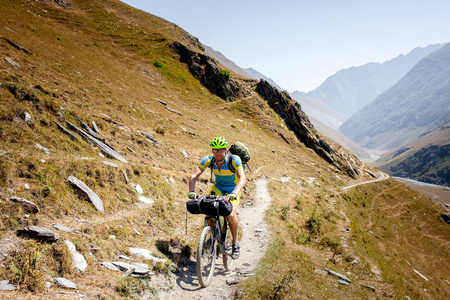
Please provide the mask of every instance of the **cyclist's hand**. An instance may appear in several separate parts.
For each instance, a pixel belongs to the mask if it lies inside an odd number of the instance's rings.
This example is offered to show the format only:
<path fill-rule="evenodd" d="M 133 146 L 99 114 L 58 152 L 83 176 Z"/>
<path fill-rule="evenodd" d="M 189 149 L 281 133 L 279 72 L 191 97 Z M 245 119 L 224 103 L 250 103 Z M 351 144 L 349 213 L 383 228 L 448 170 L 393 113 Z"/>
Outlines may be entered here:
<path fill-rule="evenodd" d="M 198 195 L 194 192 L 189 192 L 188 197 L 190 199 L 195 199 L 197 196 Z"/>
<path fill-rule="evenodd" d="M 236 199 L 237 197 L 237 195 L 232 193 L 233 194 L 228 194 L 228 200 L 231 201 Z"/>

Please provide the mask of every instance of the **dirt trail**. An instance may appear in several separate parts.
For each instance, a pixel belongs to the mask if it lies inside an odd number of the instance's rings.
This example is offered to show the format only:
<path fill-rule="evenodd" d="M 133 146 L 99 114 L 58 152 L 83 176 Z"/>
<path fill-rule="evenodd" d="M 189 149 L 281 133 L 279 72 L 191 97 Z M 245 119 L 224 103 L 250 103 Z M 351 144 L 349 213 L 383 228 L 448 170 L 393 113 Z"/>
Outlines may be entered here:
<path fill-rule="evenodd" d="M 176 274 L 170 275 L 169 282 L 166 289 L 160 289 L 158 292 L 159 299 L 231 299 L 236 286 L 227 284 L 227 280 L 232 281 L 251 275 L 253 269 L 255 268 L 267 249 L 268 237 L 268 229 L 264 220 L 264 211 L 270 207 L 271 199 L 267 186 L 268 179 L 262 177 L 256 181 L 256 192 L 254 205 L 240 207 L 238 213 L 242 234 L 240 241 L 241 249 L 241 254 L 239 259 L 235 261 L 230 272 L 225 272 L 223 268 L 221 257 L 217 261 L 215 274 L 212 283 L 206 288 L 201 288 L 198 284 L 195 268 L 195 263 L 190 264 Z M 167 281 L 167 277 L 158 279 Z"/>

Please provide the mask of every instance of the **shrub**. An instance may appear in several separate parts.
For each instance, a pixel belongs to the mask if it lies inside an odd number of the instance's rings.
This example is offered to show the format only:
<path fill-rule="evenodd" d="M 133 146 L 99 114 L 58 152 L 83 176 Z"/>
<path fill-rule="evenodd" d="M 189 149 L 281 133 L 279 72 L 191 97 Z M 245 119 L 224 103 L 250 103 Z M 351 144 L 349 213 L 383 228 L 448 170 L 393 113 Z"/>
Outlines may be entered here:
<path fill-rule="evenodd" d="M 229 80 L 231 76 L 230 71 L 229 71 L 225 69 L 221 69 L 219 72 L 219 75 L 226 80 Z"/>
<path fill-rule="evenodd" d="M 152 64 L 157 68 L 163 68 L 164 66 L 164 64 L 158 61 L 156 61 Z"/>

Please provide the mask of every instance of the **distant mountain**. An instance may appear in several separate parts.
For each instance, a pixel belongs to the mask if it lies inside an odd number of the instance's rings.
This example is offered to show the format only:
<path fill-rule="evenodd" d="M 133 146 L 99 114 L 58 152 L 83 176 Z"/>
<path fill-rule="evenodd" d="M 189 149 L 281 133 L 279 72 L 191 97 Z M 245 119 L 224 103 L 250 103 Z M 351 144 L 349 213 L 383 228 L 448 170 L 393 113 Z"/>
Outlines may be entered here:
<path fill-rule="evenodd" d="M 221 64 L 226 68 L 231 71 L 242 76 L 252 79 L 260 79 L 253 76 L 240 67 L 235 64 L 235 63 L 224 56 L 221 52 L 217 51 L 210 47 L 205 45 L 203 45 L 205 49 L 206 54 L 218 61 Z"/>
<path fill-rule="evenodd" d="M 258 80 L 263 79 L 268 82 L 273 86 L 280 90 L 281 91 L 283 91 L 283 89 L 279 86 L 271 79 L 255 70 L 256 69 L 251 68 L 247 68 L 244 70 Z"/>
<path fill-rule="evenodd" d="M 450 186 L 450 117 L 443 125 L 432 131 L 423 135 L 419 139 L 400 148 L 391 151 L 383 155 L 377 162 L 379 169 L 388 173 L 394 176 L 409 178 L 425 182 L 442 185 Z"/>
<path fill-rule="evenodd" d="M 346 118 L 343 114 L 339 112 L 332 108 L 329 104 L 322 100 L 318 98 L 309 97 L 305 93 L 296 91 L 297 92 L 290 93 L 291 97 L 297 101 L 301 106 L 304 111 L 310 118 L 314 118 L 322 123 L 335 130 L 341 125 Z"/>
<path fill-rule="evenodd" d="M 422 60 L 396 84 L 350 118 L 339 128 L 340 132 L 346 135 L 366 149 L 390 150 L 404 145 L 417 139 L 423 134 L 436 128 L 450 116 L 450 44 L 448 44 Z"/>
<path fill-rule="evenodd" d="M 340 121 L 343 122 L 379 95 L 388 89 L 404 76 L 419 61 L 440 48 L 445 44 L 436 44 L 421 48 L 416 48 L 406 55 L 401 55 L 391 60 L 381 63 L 370 63 L 357 67 L 353 67 L 339 71 L 334 75 L 329 77 L 320 87 L 313 91 L 308 92 L 307 96 L 321 99 L 341 115 Z M 315 117 L 324 122 L 319 115 L 315 115 Z M 297 96 L 295 100 L 300 100 Z"/>

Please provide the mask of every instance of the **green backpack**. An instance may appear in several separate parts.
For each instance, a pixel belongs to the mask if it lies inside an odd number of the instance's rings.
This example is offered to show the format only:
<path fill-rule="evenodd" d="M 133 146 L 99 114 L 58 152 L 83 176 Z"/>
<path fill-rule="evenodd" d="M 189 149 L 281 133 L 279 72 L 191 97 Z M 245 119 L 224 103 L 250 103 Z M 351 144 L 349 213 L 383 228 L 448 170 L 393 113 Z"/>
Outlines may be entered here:
<path fill-rule="evenodd" d="M 228 167 L 231 172 L 236 173 L 236 171 L 232 163 L 232 156 L 235 155 L 239 156 L 244 166 L 244 171 L 246 166 L 250 171 L 251 171 L 248 165 L 248 161 L 250 160 L 250 152 L 247 146 L 244 144 L 240 142 L 235 142 L 230 148 L 229 152 L 227 153 L 228 159 Z M 213 158 L 209 166 L 211 170 L 211 177 L 210 182 L 214 184 L 213 178 L 213 174 L 212 169 L 214 162 L 215 164 L 215 159 Z"/>

